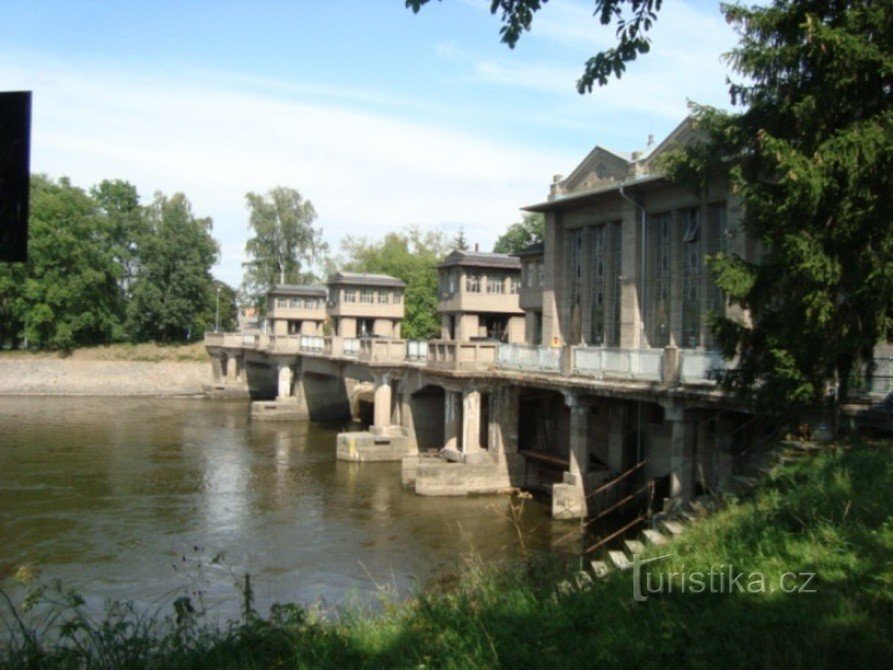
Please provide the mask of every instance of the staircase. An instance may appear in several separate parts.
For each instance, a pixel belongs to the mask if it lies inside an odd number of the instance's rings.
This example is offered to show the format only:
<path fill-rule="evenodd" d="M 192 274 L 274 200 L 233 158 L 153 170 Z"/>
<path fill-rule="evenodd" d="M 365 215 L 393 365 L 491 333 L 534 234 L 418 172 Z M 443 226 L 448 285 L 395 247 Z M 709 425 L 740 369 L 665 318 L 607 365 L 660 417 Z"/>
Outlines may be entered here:
<path fill-rule="evenodd" d="M 813 456 L 821 451 L 822 446 L 809 442 L 781 441 L 778 448 L 768 453 L 768 460 L 758 464 L 750 464 L 746 467 L 754 476 L 742 475 L 733 476 L 723 494 L 710 494 L 698 496 L 687 503 L 671 507 L 666 511 L 654 515 L 651 528 L 642 529 L 638 539 L 625 539 L 617 546 L 607 550 L 605 559 L 591 561 L 590 566 L 593 576 L 604 577 L 614 570 L 625 571 L 632 568 L 634 555 L 643 553 L 647 548 L 667 546 L 674 538 L 683 535 L 687 527 L 721 508 L 725 503 L 724 493 L 729 493 L 739 496 L 747 495 L 759 485 L 760 479 L 771 471 L 772 466 L 796 463 Z"/>

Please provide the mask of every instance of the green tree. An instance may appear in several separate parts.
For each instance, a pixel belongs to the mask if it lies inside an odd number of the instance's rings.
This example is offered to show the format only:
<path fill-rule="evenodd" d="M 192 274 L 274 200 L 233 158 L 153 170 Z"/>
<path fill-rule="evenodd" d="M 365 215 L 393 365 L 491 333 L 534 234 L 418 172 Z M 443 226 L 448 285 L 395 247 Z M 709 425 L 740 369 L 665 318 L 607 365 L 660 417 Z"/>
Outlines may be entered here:
<path fill-rule="evenodd" d="M 235 331 L 238 327 L 238 292 L 232 287 L 220 280 L 214 279 L 214 294 L 215 298 L 214 313 L 210 315 L 209 324 L 216 326 L 216 320 L 218 316 L 217 308 L 219 304 L 219 328 L 220 332 Z"/>
<path fill-rule="evenodd" d="M 516 254 L 529 245 L 542 241 L 544 236 L 545 219 L 543 214 L 537 213 L 528 213 L 523 216 L 522 221 L 512 224 L 497 240 L 492 251 L 499 253 Z"/>
<path fill-rule="evenodd" d="M 249 192 L 245 197 L 249 211 L 249 227 L 254 234 L 245 245 L 249 259 L 245 264 L 243 291 L 254 305 L 262 308 L 266 292 L 278 283 L 302 283 L 319 279 L 312 271 L 313 262 L 327 253 L 327 246 L 322 239 L 322 231 L 312 225 L 316 218 L 316 213 L 311 202 L 304 199 L 297 190 L 284 187 L 275 187 L 264 196 Z"/>
<path fill-rule="evenodd" d="M 184 341 L 201 337 L 204 331 L 213 326 L 216 290 L 210 271 L 218 256 L 218 246 L 211 234 L 212 222 L 210 218 L 196 218 L 185 195 L 178 193 L 169 198 L 158 192 L 146 215 L 146 232 L 141 237 L 139 252 L 139 270 L 132 286 L 132 297 L 128 305 L 128 329 L 133 339 L 141 341 L 150 340 L 165 342 Z"/>
<path fill-rule="evenodd" d="M 451 251 L 453 250 L 464 251 L 468 250 L 469 246 L 464 230 L 464 226 L 460 225 L 459 229 L 457 234 L 449 246 L 451 247 Z"/>
<path fill-rule="evenodd" d="M 6 274 L 6 296 L 14 295 L 10 302 L 8 297 L 5 308 L 13 312 L 13 323 L 19 323 L 30 341 L 44 347 L 62 349 L 111 341 L 118 323 L 119 297 L 117 283 L 121 273 L 105 241 L 104 220 L 94 199 L 63 177 L 57 183 L 44 175 L 33 175 L 31 182 L 31 198 L 29 230 L 29 260 L 18 274 Z M 10 280 L 23 282 L 18 292 L 8 286 Z"/>
<path fill-rule="evenodd" d="M 24 327 L 23 316 L 21 312 L 20 295 L 26 276 L 26 266 L 22 263 L 0 263 L 0 349 L 9 346 L 16 347 Z"/>
<path fill-rule="evenodd" d="M 620 78 L 628 62 L 634 61 L 638 55 L 648 53 L 651 42 L 647 34 L 654 24 L 662 5 L 662 0 L 594 0 L 594 14 L 602 25 L 615 27 L 616 45 L 598 53 L 586 61 L 583 74 L 575 85 L 580 94 L 591 92 L 596 83 L 601 86 L 606 84 L 612 76 Z M 513 49 L 523 33 L 530 30 L 534 15 L 545 6 L 548 0 L 490 0 L 490 12 L 495 15 L 499 11 L 502 24 L 500 29 L 501 41 Z M 432 0 L 405 0 L 405 5 L 416 13 Z"/>
<path fill-rule="evenodd" d="M 441 232 L 421 232 L 417 227 L 412 227 L 401 233 L 388 233 L 380 242 L 372 242 L 365 238 L 345 238 L 340 245 L 346 257 L 342 267 L 350 271 L 388 274 L 404 281 L 407 285 L 404 303 L 405 307 L 405 316 L 402 327 L 402 335 L 409 339 L 427 339 L 435 336 L 441 331 L 436 311 L 438 298 L 438 278 L 436 266 L 451 248 Z"/>
<path fill-rule="evenodd" d="M 104 180 L 90 190 L 91 195 L 97 202 L 102 213 L 106 219 L 104 227 L 108 245 L 116 261 L 121 267 L 121 277 L 120 282 L 122 294 L 127 295 L 138 268 L 138 258 L 139 240 L 145 229 L 145 210 L 140 204 L 140 199 L 136 187 L 129 182 L 122 180 Z"/>
<path fill-rule="evenodd" d="M 697 123 L 710 139 L 667 159 L 671 175 L 703 188 L 723 157 L 734 157 L 730 178 L 745 207 L 744 228 L 763 250 L 758 265 L 734 256 L 719 254 L 710 264 L 728 299 L 749 311 L 749 322 L 714 317 L 713 326 L 727 356 L 740 355 L 738 370 L 730 384 L 776 410 L 821 401 L 830 381 L 839 383 L 838 400 L 847 398 L 850 374 L 870 358 L 875 344 L 889 336 L 893 315 L 893 178 L 893 3 L 867 0 L 776 0 L 765 6 L 724 5 L 725 16 L 740 31 L 740 44 L 728 57 L 744 82 L 731 85 L 732 101 L 745 108 L 740 113 L 724 113 L 708 107 L 696 107 Z"/>

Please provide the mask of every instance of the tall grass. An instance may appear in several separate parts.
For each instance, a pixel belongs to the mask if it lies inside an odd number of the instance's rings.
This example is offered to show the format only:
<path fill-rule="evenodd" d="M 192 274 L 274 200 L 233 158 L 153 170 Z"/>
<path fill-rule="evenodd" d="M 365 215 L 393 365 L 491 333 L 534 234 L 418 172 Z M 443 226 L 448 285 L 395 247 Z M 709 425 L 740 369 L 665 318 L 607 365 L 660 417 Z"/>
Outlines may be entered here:
<path fill-rule="evenodd" d="M 277 606 L 261 617 L 250 607 L 250 589 L 245 589 L 242 618 L 222 627 L 210 625 L 183 601 L 163 615 L 144 616 L 125 605 L 113 605 L 101 622 L 81 618 L 79 598 L 60 589 L 51 593 L 56 604 L 41 609 L 40 617 L 55 617 L 51 626 L 31 628 L 9 602 L 4 615 L 10 642 L 0 654 L 0 666 L 12 668 L 157 668 L 396 667 L 400 668 L 531 667 L 543 668 L 616 667 L 885 667 L 893 656 L 893 458 L 890 445 L 859 445 L 853 448 L 836 448 L 807 461 L 775 470 L 754 494 L 701 521 L 663 552 L 669 557 L 651 566 L 653 573 L 686 572 L 724 565 L 746 573 L 759 572 L 771 583 L 786 572 L 815 572 L 814 593 L 790 594 L 785 592 L 651 595 L 646 603 L 632 600 L 632 574 L 619 572 L 596 582 L 575 579 L 575 561 L 537 557 L 512 565 L 469 564 L 458 587 L 446 593 L 424 594 L 408 602 L 387 604 L 379 613 L 349 612 L 331 621 L 297 605 Z"/>

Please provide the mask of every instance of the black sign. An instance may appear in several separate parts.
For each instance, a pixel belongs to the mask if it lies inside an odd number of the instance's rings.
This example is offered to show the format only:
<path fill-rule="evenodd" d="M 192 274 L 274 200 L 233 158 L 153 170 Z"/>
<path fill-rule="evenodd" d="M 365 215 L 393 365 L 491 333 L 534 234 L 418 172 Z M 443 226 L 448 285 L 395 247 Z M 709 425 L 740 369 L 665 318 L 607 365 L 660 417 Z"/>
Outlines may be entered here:
<path fill-rule="evenodd" d="M 27 230 L 29 207 L 31 91 L 23 92 L 0 92 L 0 262 L 24 262 L 27 258 Z"/>

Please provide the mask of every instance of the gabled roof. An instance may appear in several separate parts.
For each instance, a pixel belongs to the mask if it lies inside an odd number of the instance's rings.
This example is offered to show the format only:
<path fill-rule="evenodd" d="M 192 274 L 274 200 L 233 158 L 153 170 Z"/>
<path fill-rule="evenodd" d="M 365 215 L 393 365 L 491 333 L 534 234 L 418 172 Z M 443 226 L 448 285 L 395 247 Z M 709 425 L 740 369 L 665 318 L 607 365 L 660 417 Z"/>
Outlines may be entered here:
<path fill-rule="evenodd" d="M 448 255 L 444 259 L 436 268 L 441 269 L 455 267 L 496 268 L 510 270 L 520 270 L 520 262 L 517 257 L 495 252 L 465 251 L 455 250 Z"/>
<path fill-rule="evenodd" d="M 302 285 L 280 284 L 267 292 L 268 295 L 286 295 L 301 296 L 322 297 L 326 297 L 326 288 L 321 285 Z"/>
<path fill-rule="evenodd" d="M 382 287 L 405 288 L 406 284 L 402 281 L 392 276 L 381 274 L 358 273 L 352 272 L 338 272 L 328 278 L 328 286 L 359 286 Z"/>

